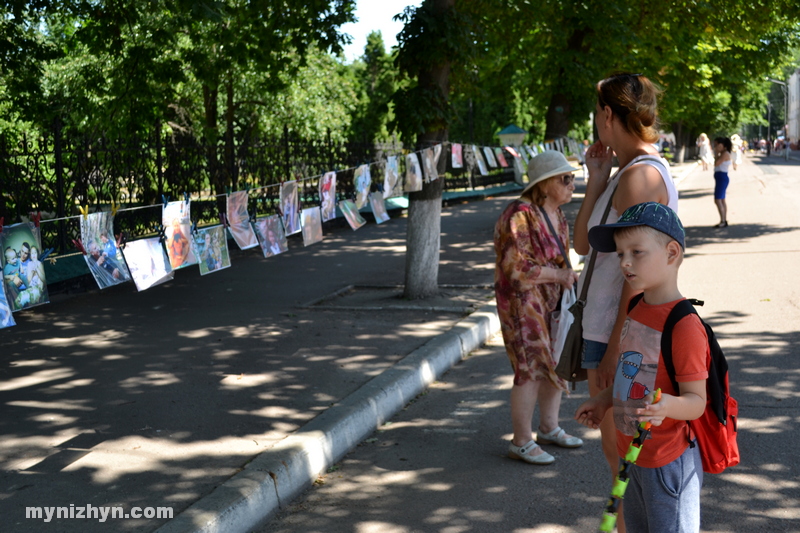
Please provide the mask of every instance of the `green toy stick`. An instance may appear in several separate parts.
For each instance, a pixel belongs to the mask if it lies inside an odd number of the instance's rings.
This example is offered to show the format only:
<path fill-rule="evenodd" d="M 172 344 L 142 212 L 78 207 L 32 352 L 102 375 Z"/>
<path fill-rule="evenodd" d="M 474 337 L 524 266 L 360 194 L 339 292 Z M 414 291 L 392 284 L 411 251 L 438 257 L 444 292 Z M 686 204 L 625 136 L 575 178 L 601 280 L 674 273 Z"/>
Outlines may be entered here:
<path fill-rule="evenodd" d="M 632 441 L 620 467 L 618 474 L 612 487 L 611 495 L 606 508 L 603 514 L 599 531 L 604 532 L 612 532 L 616 524 L 618 509 L 623 499 L 629 480 L 629 471 L 631 466 L 635 464 L 637 460 L 644 442 L 650 434 L 651 424 L 649 421 L 639 423 L 638 432 L 636 438 Z M 658 403 L 661 398 L 661 389 L 656 389 L 654 395 L 653 404 Z"/>

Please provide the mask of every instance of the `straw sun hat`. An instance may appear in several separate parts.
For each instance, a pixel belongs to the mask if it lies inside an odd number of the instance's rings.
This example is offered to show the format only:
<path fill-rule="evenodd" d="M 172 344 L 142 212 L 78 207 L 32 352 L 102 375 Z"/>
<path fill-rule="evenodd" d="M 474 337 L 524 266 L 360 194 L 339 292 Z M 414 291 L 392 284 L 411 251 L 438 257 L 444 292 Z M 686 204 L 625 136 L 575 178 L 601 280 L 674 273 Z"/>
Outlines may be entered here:
<path fill-rule="evenodd" d="M 580 170 L 570 165 L 563 153 L 553 150 L 546 150 L 537 155 L 530 160 L 527 171 L 529 182 L 525 187 L 522 193 L 523 195 L 529 191 L 535 184 L 557 175 Z"/>

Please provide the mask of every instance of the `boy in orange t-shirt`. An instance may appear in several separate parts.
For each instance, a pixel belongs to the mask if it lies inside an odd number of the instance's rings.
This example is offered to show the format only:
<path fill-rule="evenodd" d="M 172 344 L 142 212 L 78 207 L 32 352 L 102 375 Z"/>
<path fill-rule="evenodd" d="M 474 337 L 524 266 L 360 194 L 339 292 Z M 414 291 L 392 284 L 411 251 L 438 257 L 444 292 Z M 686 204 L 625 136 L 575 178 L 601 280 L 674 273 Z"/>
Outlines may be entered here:
<path fill-rule="evenodd" d="M 613 408 L 619 457 L 623 458 L 636 434 L 638 422 L 651 421 L 651 437 L 646 440 L 636 463 L 630 470 L 630 480 L 624 498 L 624 519 L 626 530 L 631 532 L 692 533 L 700 531 L 700 494 L 703 473 L 699 450 L 693 442 L 687 421 L 699 418 L 706 408 L 706 383 L 709 354 L 708 341 L 704 327 L 696 315 L 689 315 L 678 322 L 673 331 L 673 355 L 678 392 L 673 388 L 660 353 L 661 336 L 668 314 L 683 297 L 678 290 L 677 278 L 685 247 L 685 233 L 679 218 L 669 207 L 653 202 L 634 205 L 625 211 L 616 223 L 593 227 L 588 234 L 593 248 L 601 252 L 617 252 L 625 279 L 635 290 L 643 292 L 643 299 L 631 310 L 621 332 L 620 353 L 614 384 L 580 406 L 575 415 L 576 420 L 589 427 L 598 428 L 608 408 Z M 662 389 L 661 401 L 652 404 L 653 391 Z"/>

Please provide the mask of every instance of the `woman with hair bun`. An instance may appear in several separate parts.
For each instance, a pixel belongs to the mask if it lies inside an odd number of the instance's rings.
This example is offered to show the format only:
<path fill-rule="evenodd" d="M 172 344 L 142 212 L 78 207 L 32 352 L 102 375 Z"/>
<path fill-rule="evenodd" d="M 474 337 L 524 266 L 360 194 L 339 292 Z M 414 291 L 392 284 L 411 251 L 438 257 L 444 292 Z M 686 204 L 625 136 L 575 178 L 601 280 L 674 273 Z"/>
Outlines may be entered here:
<path fill-rule="evenodd" d="M 598 82 L 595 119 L 599 140 L 588 148 L 585 160 L 589 175 L 585 196 L 576 219 L 574 229 L 574 247 L 577 253 L 587 256 L 591 251 L 588 236 L 589 229 L 600 223 L 609 202 L 610 209 L 605 223 L 614 223 L 627 208 L 643 202 L 658 202 L 678 211 L 678 194 L 672 179 L 667 161 L 661 158 L 653 144 L 659 138 L 657 106 L 660 90 L 647 78 L 639 74 L 616 74 Z M 589 390 L 591 398 L 613 383 L 618 359 L 621 333 L 627 314 L 628 303 L 636 292 L 625 282 L 615 253 L 597 253 L 583 313 L 584 351 L 581 366 L 587 369 Z M 618 454 L 613 416 L 608 414 L 601 425 L 603 451 L 609 464 L 612 477 L 618 472 Z M 613 155 L 618 159 L 619 169 L 611 176 Z M 581 293 L 587 268 L 581 275 L 577 292 Z M 624 533 L 624 521 L 618 520 L 618 531 Z"/>

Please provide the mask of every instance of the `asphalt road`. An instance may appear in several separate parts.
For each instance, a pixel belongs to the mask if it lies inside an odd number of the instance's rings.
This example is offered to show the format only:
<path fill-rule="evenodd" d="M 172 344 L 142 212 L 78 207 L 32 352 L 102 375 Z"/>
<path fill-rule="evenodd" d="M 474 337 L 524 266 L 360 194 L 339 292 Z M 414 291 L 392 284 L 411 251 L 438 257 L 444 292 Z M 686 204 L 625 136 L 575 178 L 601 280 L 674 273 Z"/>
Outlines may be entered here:
<path fill-rule="evenodd" d="M 596 530 L 610 484 L 599 446 L 599 432 L 580 427 L 570 419 L 576 407 L 586 396 L 585 383 L 562 403 L 562 427 L 585 438 L 586 446 L 577 450 L 552 449 L 558 461 L 545 467 L 522 464 L 504 457 L 510 430 L 507 396 L 512 382 L 502 343 L 497 339 L 458 365 L 326 473 L 308 491 L 260 531 L 273 533 L 352 532 L 356 533 L 579 532 Z M 680 185 L 680 215 L 687 230 L 687 254 L 681 270 L 680 286 L 684 295 L 706 300 L 701 315 L 714 327 L 730 364 L 732 393 L 740 402 L 739 440 L 743 463 L 719 475 L 706 475 L 702 499 L 704 532 L 800 532 L 800 483 L 798 463 L 800 444 L 793 434 L 800 426 L 800 364 L 800 285 L 800 161 L 753 157 L 732 173 L 728 196 L 730 227 L 713 229 L 718 220 L 713 201 L 713 176 L 696 168 Z"/>

